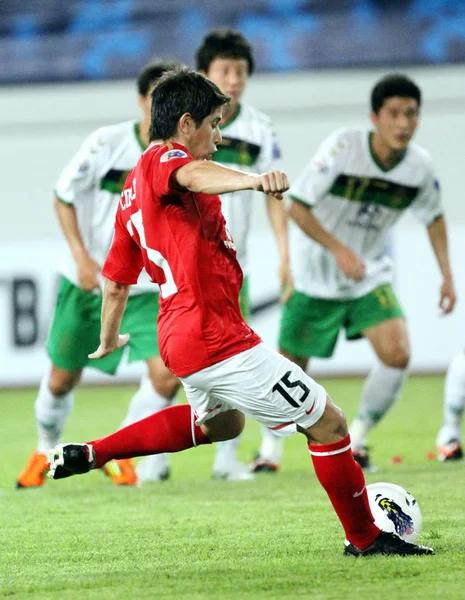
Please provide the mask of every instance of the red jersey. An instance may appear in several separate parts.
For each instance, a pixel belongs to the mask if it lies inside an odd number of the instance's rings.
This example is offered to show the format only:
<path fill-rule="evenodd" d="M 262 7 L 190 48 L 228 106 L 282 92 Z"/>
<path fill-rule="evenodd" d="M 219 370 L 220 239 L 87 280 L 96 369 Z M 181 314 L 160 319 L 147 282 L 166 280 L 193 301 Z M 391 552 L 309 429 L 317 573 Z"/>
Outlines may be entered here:
<path fill-rule="evenodd" d="M 116 215 L 114 239 L 103 269 L 103 275 L 114 282 L 134 285 L 143 266 L 154 282 L 160 285 L 160 309 L 158 319 L 158 338 L 161 356 L 167 367 L 178 376 L 186 376 L 226 359 L 250 348 L 261 342 L 260 337 L 246 324 L 240 311 L 238 299 L 243 277 L 236 255 L 233 242 L 226 228 L 219 196 L 192 192 L 179 187 L 172 175 L 175 170 L 193 160 L 186 148 L 179 144 L 153 144 L 145 152 L 127 178 Z"/>

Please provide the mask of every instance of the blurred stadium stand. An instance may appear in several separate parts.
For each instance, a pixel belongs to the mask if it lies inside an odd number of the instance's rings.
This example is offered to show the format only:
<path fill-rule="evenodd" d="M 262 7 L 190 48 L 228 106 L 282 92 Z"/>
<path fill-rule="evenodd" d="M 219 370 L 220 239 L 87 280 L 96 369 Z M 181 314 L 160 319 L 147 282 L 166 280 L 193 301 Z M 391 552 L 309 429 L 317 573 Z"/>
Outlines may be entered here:
<path fill-rule="evenodd" d="M 465 0 L 279 0 L 168 0 L 67 0 L 0 0 L 0 83 L 16 83 L 131 78 L 146 60 L 157 55 L 169 56 L 191 65 L 194 51 L 202 36 L 213 26 L 227 25 L 241 30 L 254 46 L 258 71 L 293 71 L 327 67 L 368 67 L 453 63 L 465 61 Z"/>

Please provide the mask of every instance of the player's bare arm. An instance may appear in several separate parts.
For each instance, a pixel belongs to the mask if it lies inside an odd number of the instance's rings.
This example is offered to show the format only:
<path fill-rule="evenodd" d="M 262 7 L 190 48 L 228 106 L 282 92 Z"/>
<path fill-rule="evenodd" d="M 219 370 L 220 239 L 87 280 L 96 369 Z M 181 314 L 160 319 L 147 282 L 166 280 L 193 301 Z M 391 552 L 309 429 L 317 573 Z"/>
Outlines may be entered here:
<path fill-rule="evenodd" d="M 122 347 L 128 343 L 129 339 L 129 334 L 120 334 L 121 321 L 125 310 L 131 285 L 127 284 L 122 284 L 106 279 L 103 294 L 101 323 L 100 344 L 97 350 L 93 353 L 89 355 L 89 358 L 100 358 L 109 354 L 115 350 Z"/>
<path fill-rule="evenodd" d="M 84 244 L 79 230 L 77 216 L 75 208 L 72 204 L 68 204 L 55 197 L 55 208 L 61 228 L 64 234 L 77 267 L 78 280 L 81 288 L 87 292 L 100 287 L 98 276 L 100 271 L 100 267 L 90 256 Z"/>
<path fill-rule="evenodd" d="M 286 210 L 284 204 L 272 196 L 266 194 L 266 204 L 268 216 L 270 222 L 273 230 L 277 245 L 280 259 L 278 273 L 280 284 L 281 296 L 280 301 L 285 304 L 292 294 L 293 286 L 293 279 L 290 264 L 288 242 L 288 231 Z"/>
<path fill-rule="evenodd" d="M 297 201 L 293 200 L 289 209 L 289 215 L 304 232 L 315 241 L 332 253 L 339 268 L 341 269 L 345 276 L 356 281 L 361 281 L 366 276 L 366 266 L 359 256 L 347 246 L 342 243 L 339 239 L 326 230 L 308 207 Z"/>
<path fill-rule="evenodd" d="M 449 314 L 454 308 L 456 301 L 456 295 L 450 265 L 448 249 L 448 241 L 446 224 L 444 216 L 440 216 L 429 225 L 427 229 L 431 245 L 435 254 L 443 279 L 440 291 L 440 299 L 439 306 L 444 314 Z"/>
<path fill-rule="evenodd" d="M 289 183 L 286 175 L 278 171 L 257 175 L 245 173 L 237 170 L 228 168 L 211 161 L 195 160 L 177 169 L 173 175 L 179 185 L 193 192 L 211 194 L 220 194 L 242 190 L 251 189 L 275 195 L 278 199 L 282 199 L 282 193 L 289 188 Z"/>

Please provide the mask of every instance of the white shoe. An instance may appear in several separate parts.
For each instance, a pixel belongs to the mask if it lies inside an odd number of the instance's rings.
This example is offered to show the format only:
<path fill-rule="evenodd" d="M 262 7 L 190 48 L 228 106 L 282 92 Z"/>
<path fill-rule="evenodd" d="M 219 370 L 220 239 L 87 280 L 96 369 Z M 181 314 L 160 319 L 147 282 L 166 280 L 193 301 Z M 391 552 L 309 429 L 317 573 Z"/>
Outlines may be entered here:
<path fill-rule="evenodd" d="M 213 479 L 224 479 L 230 481 L 249 481 L 255 479 L 255 475 L 252 473 L 247 465 L 235 459 L 233 460 L 223 461 L 215 463 L 213 470 Z"/>
<path fill-rule="evenodd" d="M 163 454 L 155 455 L 148 456 L 139 461 L 136 467 L 136 471 L 139 483 L 146 483 L 164 481 L 170 477 L 169 461 L 167 455 Z"/>

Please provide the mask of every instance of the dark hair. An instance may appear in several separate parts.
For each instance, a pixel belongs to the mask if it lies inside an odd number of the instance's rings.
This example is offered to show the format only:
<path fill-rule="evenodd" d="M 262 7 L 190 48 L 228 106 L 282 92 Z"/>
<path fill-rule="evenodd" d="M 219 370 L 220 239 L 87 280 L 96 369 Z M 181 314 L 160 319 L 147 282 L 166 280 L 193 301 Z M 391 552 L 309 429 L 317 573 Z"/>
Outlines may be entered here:
<path fill-rule="evenodd" d="M 221 28 L 216 28 L 206 35 L 196 53 L 196 68 L 200 71 L 207 73 L 210 66 L 211 62 L 217 58 L 236 59 L 245 59 L 248 64 L 248 72 L 250 76 L 254 70 L 254 61 L 251 47 L 241 33 L 225 26 Z"/>
<path fill-rule="evenodd" d="M 160 60 L 154 60 L 145 66 L 141 71 L 137 79 L 137 87 L 140 95 L 146 97 L 149 93 L 156 82 L 164 73 L 179 66 L 179 63 Z"/>
<path fill-rule="evenodd" d="M 197 127 L 201 125 L 202 121 L 216 109 L 230 101 L 230 96 L 222 93 L 216 85 L 205 77 L 189 68 L 183 67 L 165 73 L 158 81 L 152 93 L 151 122 L 149 132 L 150 141 L 158 139 L 167 140 L 175 135 L 179 120 L 184 113 L 190 113 Z"/>
<path fill-rule="evenodd" d="M 371 94 L 371 107 L 373 112 L 377 113 L 387 99 L 396 96 L 416 99 L 419 108 L 421 104 L 421 90 L 413 81 L 406 76 L 401 74 L 390 74 L 379 80 L 373 88 Z"/>

